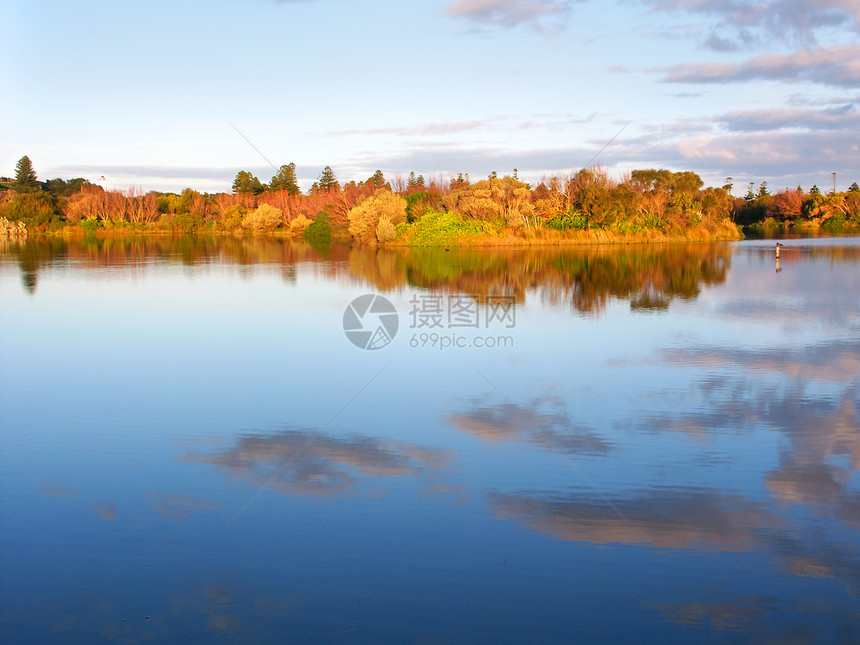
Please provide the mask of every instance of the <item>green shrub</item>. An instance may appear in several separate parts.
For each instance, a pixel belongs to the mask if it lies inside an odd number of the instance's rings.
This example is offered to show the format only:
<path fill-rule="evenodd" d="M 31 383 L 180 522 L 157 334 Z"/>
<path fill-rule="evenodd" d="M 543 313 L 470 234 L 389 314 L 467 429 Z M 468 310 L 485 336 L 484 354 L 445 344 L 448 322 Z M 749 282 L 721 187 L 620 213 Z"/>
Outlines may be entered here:
<path fill-rule="evenodd" d="M 570 230 L 584 230 L 589 228 L 589 217 L 584 213 L 572 207 L 569 211 L 557 215 L 545 223 L 546 228 L 563 231 Z"/>
<path fill-rule="evenodd" d="M 412 233 L 410 243 L 415 246 L 439 246 L 455 244 L 462 238 L 496 233 L 494 226 L 489 222 L 473 220 L 466 220 L 460 215 L 451 211 L 444 212 L 434 211 L 429 211 L 425 216 L 412 225 Z"/>
<path fill-rule="evenodd" d="M 406 205 L 406 212 L 407 222 L 411 223 L 422 217 L 437 204 L 439 203 L 439 199 L 426 190 L 416 192 L 405 195 Z"/>
<path fill-rule="evenodd" d="M 176 229 L 184 233 L 191 233 L 195 232 L 199 225 L 199 221 L 188 213 L 179 213 L 174 215 L 171 221 L 171 225 Z"/>
<path fill-rule="evenodd" d="M 821 223 L 821 228 L 833 232 L 839 232 L 845 226 L 846 220 L 843 214 L 839 213 L 828 218 Z"/>
<path fill-rule="evenodd" d="M 88 218 L 80 220 L 79 225 L 81 228 L 90 233 L 94 232 L 97 229 L 102 228 L 102 222 L 95 218 Z"/>
<path fill-rule="evenodd" d="M 29 192 L 17 195 L 0 209 L 0 215 L 12 221 L 23 221 L 28 227 L 35 226 L 47 226 L 55 220 L 59 220 L 61 216 L 57 213 L 55 200 L 50 194 L 42 192 Z"/>
<path fill-rule="evenodd" d="M 324 246 L 330 244 L 332 235 L 332 231 L 330 219 L 324 210 L 305 229 L 303 233 L 303 238 L 309 243 L 315 246 Z"/>

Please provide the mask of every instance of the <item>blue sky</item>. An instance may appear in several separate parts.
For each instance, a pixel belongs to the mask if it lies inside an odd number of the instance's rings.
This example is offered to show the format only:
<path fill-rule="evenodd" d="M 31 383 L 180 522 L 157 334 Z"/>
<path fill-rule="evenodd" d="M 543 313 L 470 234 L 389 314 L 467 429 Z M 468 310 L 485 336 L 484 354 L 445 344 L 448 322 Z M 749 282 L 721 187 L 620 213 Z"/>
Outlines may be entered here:
<path fill-rule="evenodd" d="M 246 169 L 268 182 L 275 166 L 294 161 L 305 189 L 330 164 L 341 181 L 366 179 L 378 167 L 389 178 L 414 172 L 432 177 L 467 171 L 473 179 L 517 169 L 528 182 L 600 161 L 616 178 L 635 168 L 658 167 L 698 171 L 709 185 L 719 185 L 732 175 L 738 193 L 749 182 L 768 181 L 770 188 L 831 186 L 833 171 L 842 190 L 860 176 L 860 0 L 414 0 L 410 2 L 330 0 L 237 0 L 74 3 L 38 0 L 5 2 L 0 54 L 7 64 L 0 111 L 0 174 L 12 175 L 17 158 L 29 154 L 41 179 L 82 176 L 115 188 L 228 190 L 237 171 Z"/>

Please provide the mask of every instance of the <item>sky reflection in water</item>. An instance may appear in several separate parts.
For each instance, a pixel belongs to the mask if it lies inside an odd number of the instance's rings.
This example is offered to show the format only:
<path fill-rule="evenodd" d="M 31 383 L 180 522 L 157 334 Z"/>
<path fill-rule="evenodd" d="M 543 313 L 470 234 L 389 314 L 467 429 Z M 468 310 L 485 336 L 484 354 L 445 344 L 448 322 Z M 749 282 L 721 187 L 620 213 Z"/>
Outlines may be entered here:
<path fill-rule="evenodd" d="M 616 642 L 855 641 L 860 637 L 860 245 L 856 239 L 787 241 L 777 273 L 771 243 L 482 251 L 362 251 L 267 240 L 134 238 L 106 241 L 5 244 L 0 266 L 3 342 L 0 484 L 2 488 L 0 632 L 9 641 L 267 640 L 500 642 L 530 639 Z M 498 301 L 515 302 L 516 325 L 472 329 L 410 328 L 415 297 L 469 296 L 485 309 Z M 368 292 L 385 294 L 400 312 L 400 329 L 392 344 L 378 351 L 359 351 L 342 334 L 343 311 L 352 298 Z M 428 333 L 511 337 L 513 346 L 490 348 L 413 347 L 410 339 Z"/>

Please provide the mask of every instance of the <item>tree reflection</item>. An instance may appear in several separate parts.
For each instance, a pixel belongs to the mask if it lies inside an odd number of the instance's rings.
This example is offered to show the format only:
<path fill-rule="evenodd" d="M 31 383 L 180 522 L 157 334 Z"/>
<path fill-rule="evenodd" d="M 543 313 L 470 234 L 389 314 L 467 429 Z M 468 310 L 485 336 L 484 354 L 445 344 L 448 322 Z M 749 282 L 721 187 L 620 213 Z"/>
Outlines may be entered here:
<path fill-rule="evenodd" d="M 68 241 L 55 238 L 35 239 L 8 243 L 3 253 L 16 259 L 29 294 L 35 292 L 39 271 L 58 261 L 70 262 L 87 269 L 140 267 L 157 262 L 190 266 L 225 263 L 241 266 L 262 264 L 283 266 L 285 279 L 295 279 L 297 265 L 308 261 L 322 267 L 332 277 L 348 277 L 385 293 L 407 287 L 469 295 L 485 303 L 502 296 L 522 303 L 530 292 L 551 306 L 570 307 L 583 315 L 601 312 L 613 298 L 627 300 L 636 311 L 664 311 L 673 300 L 697 298 L 703 286 L 723 283 L 730 265 L 731 246 L 716 244 L 685 244 L 618 246 L 590 246 L 486 250 L 430 249 L 369 249 L 334 245 L 321 251 L 301 241 L 266 237 L 146 236 L 116 236 Z"/>

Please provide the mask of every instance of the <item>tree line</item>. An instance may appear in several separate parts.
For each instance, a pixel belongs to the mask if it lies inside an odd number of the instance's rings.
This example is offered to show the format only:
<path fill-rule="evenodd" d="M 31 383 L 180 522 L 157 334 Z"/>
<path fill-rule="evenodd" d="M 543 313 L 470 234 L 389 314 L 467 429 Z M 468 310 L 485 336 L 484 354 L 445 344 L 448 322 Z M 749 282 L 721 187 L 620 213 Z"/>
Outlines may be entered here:
<path fill-rule="evenodd" d="M 860 189 L 855 182 L 847 191 L 824 194 L 816 187 L 770 193 L 765 182 L 745 196 L 734 196 L 730 179 L 722 187 L 706 187 L 698 174 L 690 171 L 675 172 L 664 169 L 640 169 L 615 180 L 600 166 L 545 178 L 534 186 L 519 179 L 516 172 L 501 177 L 495 173 L 474 182 L 467 173 L 428 179 L 415 173 L 389 181 L 379 169 L 365 180 L 341 183 L 327 165 L 307 192 L 300 190 L 294 162 L 280 166 L 267 184 L 245 169 L 237 173 L 230 193 L 206 193 L 187 188 L 179 193 L 107 190 L 82 178 L 39 181 L 30 159 L 25 156 L 16 165 L 14 178 L 0 179 L 0 224 L 46 232 L 62 229 L 95 232 L 102 230 L 152 230 L 184 232 L 270 233 L 303 237 L 314 243 L 326 243 L 333 239 L 365 244 L 431 246 L 465 243 L 483 244 L 539 241 L 684 238 L 691 239 L 737 239 L 739 226 L 860 227 Z"/>

